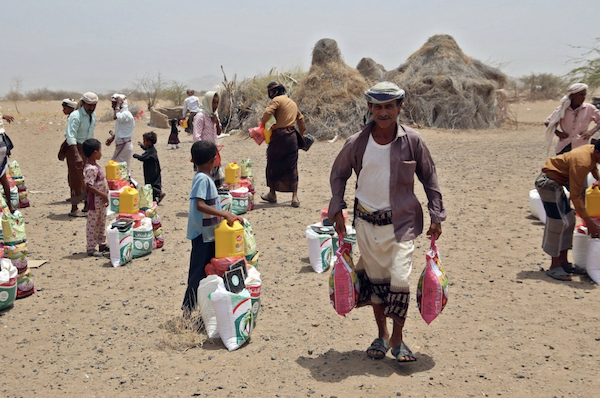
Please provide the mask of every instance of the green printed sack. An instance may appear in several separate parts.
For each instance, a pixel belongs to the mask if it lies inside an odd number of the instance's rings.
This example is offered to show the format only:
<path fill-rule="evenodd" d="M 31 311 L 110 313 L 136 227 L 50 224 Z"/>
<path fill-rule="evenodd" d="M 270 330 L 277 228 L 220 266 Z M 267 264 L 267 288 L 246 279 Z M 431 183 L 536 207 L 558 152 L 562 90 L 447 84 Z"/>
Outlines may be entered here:
<path fill-rule="evenodd" d="M 142 219 L 141 226 L 133 230 L 133 243 L 132 258 L 137 258 L 151 253 L 153 248 L 154 231 L 153 231 L 151 219 L 146 217 Z"/>
<path fill-rule="evenodd" d="M 232 293 L 226 290 L 224 285 L 219 285 L 215 291 L 209 294 L 209 299 L 213 302 L 217 320 L 217 326 L 219 334 L 224 344 L 230 352 L 240 347 L 249 340 L 252 329 L 253 321 L 251 296 L 248 290 L 244 289 L 239 293 Z"/>
<path fill-rule="evenodd" d="M 245 242 L 244 251 L 244 256 L 252 256 L 257 251 L 257 247 L 254 235 L 253 229 L 250 223 L 247 219 L 243 219 L 244 235 L 244 244 Z"/>
<path fill-rule="evenodd" d="M 9 175 L 14 179 L 18 178 L 23 176 L 20 166 L 16 160 L 8 163 L 8 167 Z"/>
<path fill-rule="evenodd" d="M 8 213 L 3 213 L 1 219 L 3 234 L 4 243 L 7 245 L 12 245 L 20 243 L 26 241 L 25 223 L 23 219 L 22 214 L 17 209 L 14 214 Z"/>
<path fill-rule="evenodd" d="M 118 162 L 119 167 L 121 176 L 123 179 L 128 180 L 129 175 L 128 166 L 126 162 Z"/>
<path fill-rule="evenodd" d="M 139 200 L 140 198 L 139 206 L 140 210 L 146 210 L 151 208 L 153 204 L 153 190 L 151 184 L 147 184 L 142 186 L 139 189 Z"/>

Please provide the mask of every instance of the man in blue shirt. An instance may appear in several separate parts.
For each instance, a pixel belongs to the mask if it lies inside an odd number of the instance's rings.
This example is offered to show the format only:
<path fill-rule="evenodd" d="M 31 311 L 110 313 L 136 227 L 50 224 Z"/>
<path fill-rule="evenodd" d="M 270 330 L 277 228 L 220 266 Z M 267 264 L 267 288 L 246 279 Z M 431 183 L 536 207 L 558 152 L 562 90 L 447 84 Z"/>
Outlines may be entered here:
<path fill-rule="evenodd" d="M 69 184 L 71 191 L 71 210 L 68 216 L 75 217 L 86 216 L 78 210 L 78 205 L 84 198 L 83 168 L 85 161 L 82 145 L 84 141 L 90 138 L 94 138 L 94 130 L 96 121 L 95 110 L 98 100 L 98 96 L 92 92 L 85 92 L 77 105 L 77 109 L 70 114 L 68 120 L 67 128 L 65 132 L 65 139 L 67 143 L 66 160 L 67 158 Z"/>

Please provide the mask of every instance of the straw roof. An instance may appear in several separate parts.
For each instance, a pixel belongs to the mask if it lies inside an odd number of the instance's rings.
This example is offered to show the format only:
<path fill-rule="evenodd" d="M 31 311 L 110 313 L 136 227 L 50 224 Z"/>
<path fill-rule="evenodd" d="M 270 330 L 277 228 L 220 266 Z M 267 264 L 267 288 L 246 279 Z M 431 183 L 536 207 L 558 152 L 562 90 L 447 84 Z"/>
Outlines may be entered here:
<path fill-rule="evenodd" d="M 343 60 L 338 46 L 335 40 L 325 38 L 318 41 L 313 50 L 311 67 L 306 77 L 301 81 L 298 89 L 292 97 L 298 104 L 306 120 L 307 132 L 319 139 L 334 137 L 338 135 L 348 136 L 359 130 L 366 110 L 366 104 L 362 95 L 369 85 L 356 69 L 349 67 Z"/>
<path fill-rule="evenodd" d="M 397 84 L 406 91 L 407 95 L 403 110 L 404 116 L 414 123 L 432 127 L 447 128 L 468 128 L 481 129 L 499 126 L 506 116 L 505 97 L 497 92 L 506 83 L 506 76 L 496 68 L 484 64 L 465 55 L 453 38 L 448 35 L 434 35 L 420 49 L 410 56 L 406 62 L 394 70 L 386 73 L 385 78 Z"/>

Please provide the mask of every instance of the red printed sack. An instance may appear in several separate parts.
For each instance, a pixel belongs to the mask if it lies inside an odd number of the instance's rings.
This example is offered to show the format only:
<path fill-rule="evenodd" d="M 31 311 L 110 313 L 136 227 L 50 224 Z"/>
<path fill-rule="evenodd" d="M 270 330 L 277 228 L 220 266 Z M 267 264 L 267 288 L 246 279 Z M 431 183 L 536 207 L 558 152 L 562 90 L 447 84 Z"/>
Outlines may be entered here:
<path fill-rule="evenodd" d="M 329 280 L 329 286 L 330 300 L 336 311 L 340 315 L 345 316 L 355 307 L 359 297 L 359 282 L 355 270 L 351 255 L 352 247 L 351 243 L 343 242 L 335 253 L 336 258 Z"/>
<path fill-rule="evenodd" d="M 443 311 L 448 299 L 448 279 L 442 266 L 437 245 L 435 243 L 435 237 L 432 235 L 430 249 L 426 255 L 426 265 L 418 281 L 417 294 L 417 303 L 420 313 L 427 324 L 429 324 Z"/>

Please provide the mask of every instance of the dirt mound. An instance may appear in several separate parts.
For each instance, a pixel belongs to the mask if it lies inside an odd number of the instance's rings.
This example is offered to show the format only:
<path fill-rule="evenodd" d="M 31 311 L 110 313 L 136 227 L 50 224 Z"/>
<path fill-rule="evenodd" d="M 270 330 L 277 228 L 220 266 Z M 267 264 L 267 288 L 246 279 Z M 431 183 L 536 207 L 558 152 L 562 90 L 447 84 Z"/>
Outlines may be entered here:
<path fill-rule="evenodd" d="M 407 61 L 396 69 L 386 73 L 385 78 L 399 85 L 407 94 L 403 110 L 404 116 L 414 123 L 432 127 L 445 128 L 478 129 L 498 127 L 506 117 L 506 105 L 505 96 L 498 92 L 506 83 L 506 76 L 499 70 L 484 64 L 465 55 L 452 37 L 448 35 L 436 35 L 429 38 L 423 47 L 409 57 Z"/>
<path fill-rule="evenodd" d="M 311 67 L 306 77 L 300 83 L 298 90 L 292 96 L 299 106 L 305 117 L 308 132 L 318 139 L 330 138 L 338 135 L 346 137 L 359 130 L 366 110 L 366 103 L 363 98 L 362 94 L 368 87 L 368 83 L 358 71 L 348 66 L 343 60 L 337 43 L 331 39 L 321 39 L 316 44 L 313 50 Z"/>

